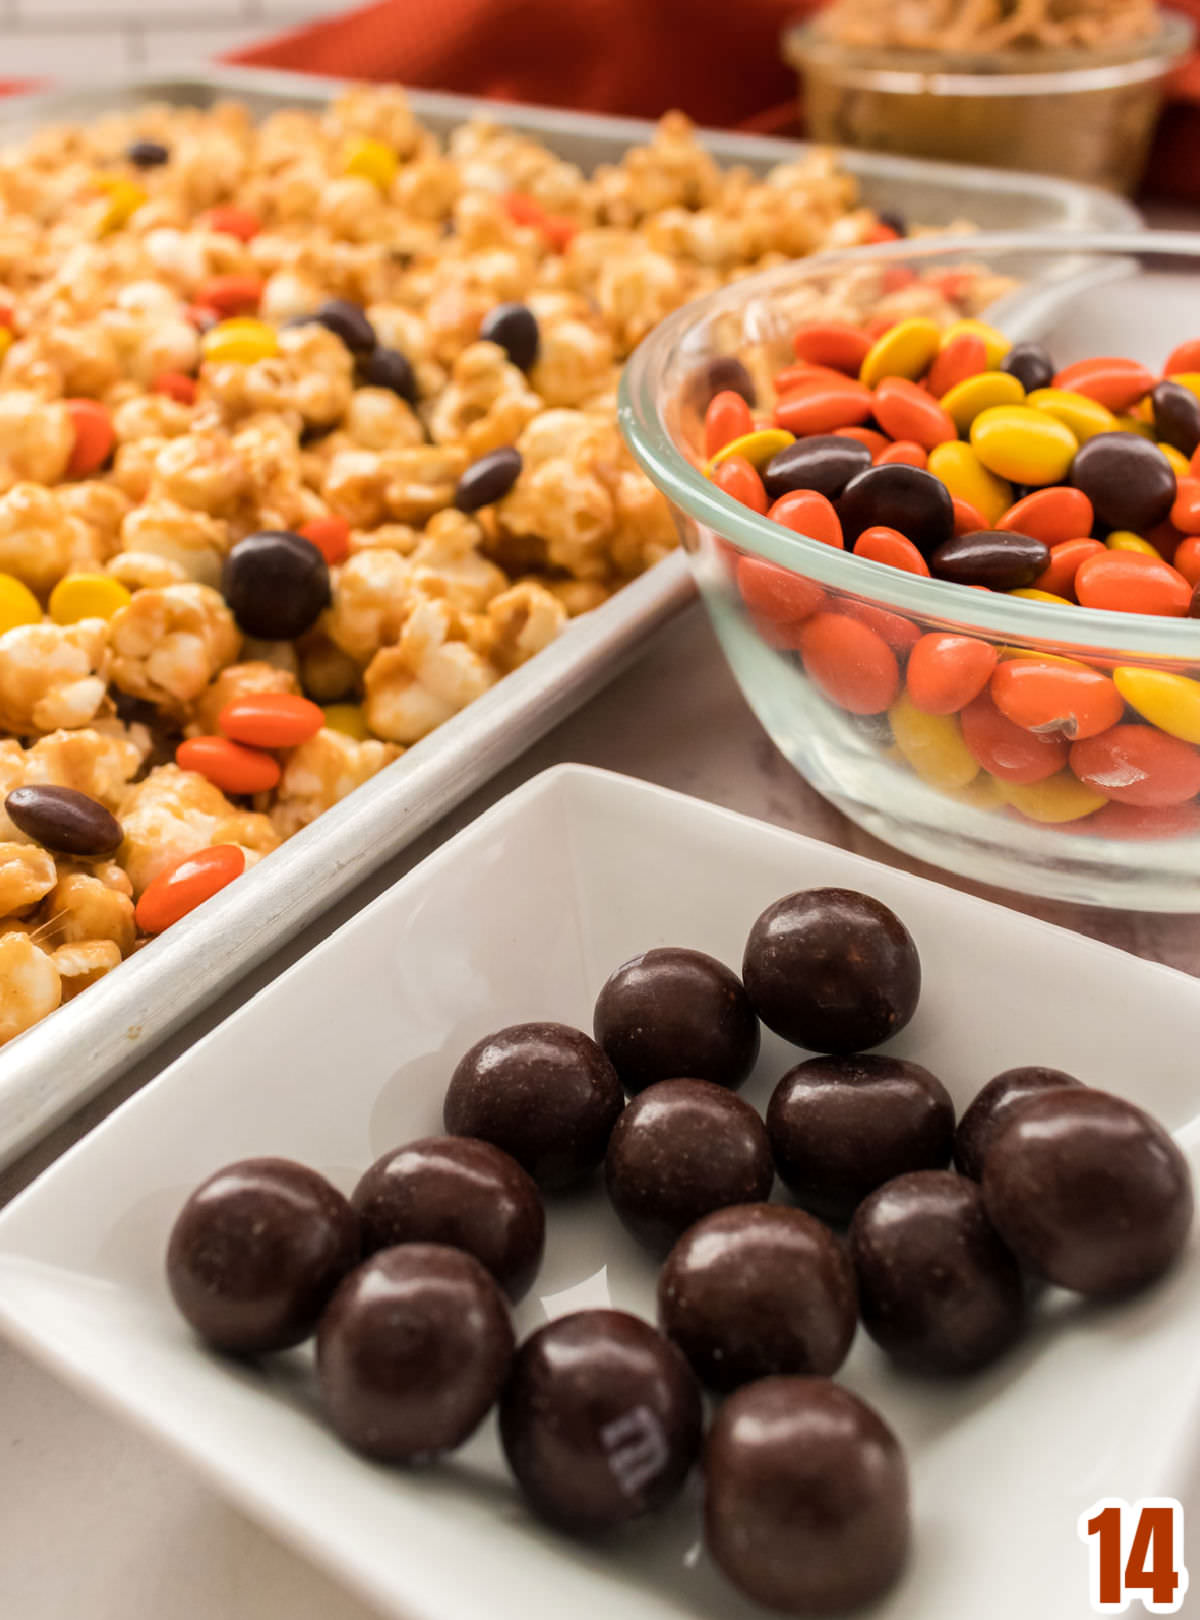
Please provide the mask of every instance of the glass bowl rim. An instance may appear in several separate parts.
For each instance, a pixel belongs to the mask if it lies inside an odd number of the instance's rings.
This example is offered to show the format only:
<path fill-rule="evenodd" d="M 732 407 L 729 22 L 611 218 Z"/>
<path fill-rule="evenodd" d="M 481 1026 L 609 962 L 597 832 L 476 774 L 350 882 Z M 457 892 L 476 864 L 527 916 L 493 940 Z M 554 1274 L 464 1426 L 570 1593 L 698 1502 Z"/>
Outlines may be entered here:
<path fill-rule="evenodd" d="M 618 420 L 623 436 L 639 466 L 668 500 L 697 522 L 746 551 L 829 587 L 920 617 L 949 621 L 1004 639 L 1039 642 L 1056 641 L 1086 648 L 1200 662 L 1200 619 L 1100 610 L 972 591 L 951 582 L 920 576 L 857 556 L 786 529 L 724 494 L 678 450 L 658 408 L 656 378 L 675 348 L 698 322 L 734 310 L 834 265 L 937 258 L 950 253 L 984 260 L 1003 252 L 1052 252 L 1182 258 L 1200 267 L 1200 232 L 1168 231 L 1082 233 L 1046 230 L 1029 232 L 982 232 L 954 237 L 935 236 L 823 252 L 741 279 L 690 302 L 662 320 L 627 360 L 619 384 Z"/>

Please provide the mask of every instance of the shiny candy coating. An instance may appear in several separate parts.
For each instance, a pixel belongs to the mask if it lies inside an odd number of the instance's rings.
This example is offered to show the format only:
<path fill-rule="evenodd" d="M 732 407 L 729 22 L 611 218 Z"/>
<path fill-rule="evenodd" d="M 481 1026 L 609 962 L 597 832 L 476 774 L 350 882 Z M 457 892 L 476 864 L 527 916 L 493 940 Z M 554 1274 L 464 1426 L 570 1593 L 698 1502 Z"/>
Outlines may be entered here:
<path fill-rule="evenodd" d="M 924 380 L 934 399 L 941 400 L 954 386 L 972 376 L 980 374 L 988 368 L 987 349 L 982 339 L 973 333 L 964 332 L 944 343 Z"/>
<path fill-rule="evenodd" d="M 796 490 L 778 497 L 765 513 L 771 520 L 808 538 L 840 549 L 844 548 L 844 538 L 839 517 L 833 504 L 823 495 L 814 490 Z"/>
<path fill-rule="evenodd" d="M 1106 795 L 1082 782 L 1066 769 L 1033 784 L 1020 784 L 997 780 L 996 787 L 1001 799 L 1028 820 L 1042 824 L 1057 825 L 1080 821 L 1102 809 L 1107 803 Z"/>
<path fill-rule="evenodd" d="M 1081 781 L 1115 801 L 1145 808 L 1163 808 L 1183 804 L 1200 793 L 1200 751 L 1179 739 L 1145 725 L 1120 724 L 1097 736 L 1075 742 L 1070 749 L 1070 769 Z"/>
<path fill-rule="evenodd" d="M 742 396 L 733 390 L 725 390 L 713 396 L 705 413 L 704 435 L 706 457 L 712 458 L 728 444 L 753 432 L 754 422 L 750 410 Z"/>
<path fill-rule="evenodd" d="M 928 556 L 932 576 L 965 585 L 981 585 L 998 590 L 1010 590 L 1030 585 L 1044 570 L 1049 561 L 1049 549 L 1042 541 L 1011 531 L 985 530 L 952 537 Z"/>
<path fill-rule="evenodd" d="M 988 368 L 1001 368 L 1004 360 L 1012 348 L 1011 340 L 1002 331 L 991 325 L 975 318 L 962 318 L 951 322 L 942 332 L 940 342 L 943 350 L 960 337 L 966 335 L 978 337 L 984 344 Z"/>
<path fill-rule="evenodd" d="M 684 389 L 684 398 L 702 412 L 715 394 L 723 390 L 731 390 L 741 395 L 751 408 L 757 404 L 757 389 L 753 378 L 744 363 L 734 355 L 715 356 L 699 365 L 687 378 Z"/>
<path fill-rule="evenodd" d="M 455 492 L 454 505 L 463 513 L 472 513 L 503 498 L 512 488 L 520 475 L 523 464 L 521 454 L 515 447 L 509 446 L 491 452 L 471 464 L 462 475 Z"/>
<path fill-rule="evenodd" d="M 1000 368 L 1020 382 L 1027 393 L 1050 386 L 1054 379 L 1055 373 L 1053 364 L 1048 353 L 1041 344 L 1034 342 L 1023 342 L 1014 345 L 1000 362 Z"/>
<path fill-rule="evenodd" d="M 64 403 L 74 434 L 74 442 L 67 466 L 67 476 L 74 478 L 85 478 L 99 471 L 109 459 L 116 442 L 116 435 L 111 413 L 103 403 L 89 399 L 70 399 Z"/>
<path fill-rule="evenodd" d="M 936 322 L 924 317 L 913 317 L 898 322 L 876 340 L 861 363 L 858 379 L 868 388 L 874 388 L 886 377 L 898 376 L 914 380 L 923 375 L 937 355 L 942 339 L 942 333 Z"/>
<path fill-rule="evenodd" d="M 1027 405 L 1003 405 L 986 408 L 973 421 L 970 428 L 970 442 L 981 462 L 992 472 L 1011 481 L 1040 486 L 1061 481 L 1071 468 L 1078 449 L 1076 437 L 1066 425 L 1050 414 Z M 1118 436 L 1134 442 L 1129 434 Z"/>
<path fill-rule="evenodd" d="M 301 635 L 312 626 L 331 599 L 328 565 L 318 548 L 300 536 L 287 531 L 263 531 L 239 540 L 223 562 L 221 590 L 242 631 L 265 640 L 291 640 Z"/>
<path fill-rule="evenodd" d="M 645 1321 L 619 1310 L 587 1310 L 560 1317 L 538 1330 L 520 1346 L 500 1402 L 500 1435 L 506 1459 L 526 1500 L 535 1514 L 556 1528 L 578 1536 L 599 1535 L 664 1507 L 677 1495 L 699 1455 L 702 1439 L 702 1405 L 699 1387 L 680 1351 Z"/>
<path fill-rule="evenodd" d="M 931 713 L 916 707 L 908 693 L 902 693 L 888 711 L 888 719 L 896 746 L 916 775 L 929 784 L 945 792 L 959 791 L 973 782 L 979 773 L 979 766 L 965 745 L 960 727 L 952 714 Z"/>
<path fill-rule="evenodd" d="M 792 491 L 809 490 L 817 492 L 831 500 L 840 495 L 851 478 L 871 466 L 871 457 L 866 448 L 852 440 L 832 435 L 817 435 L 796 440 L 775 454 L 762 470 L 763 483 L 769 496 L 774 499 Z"/>
<path fill-rule="evenodd" d="M 355 356 L 368 355 L 376 349 L 378 340 L 374 328 L 361 306 L 343 298 L 331 298 L 319 305 L 312 318 L 314 322 L 334 333 Z"/>
<path fill-rule="evenodd" d="M 792 443 L 795 437 L 789 432 L 781 428 L 764 427 L 753 429 L 728 442 L 710 459 L 710 471 L 720 466 L 725 460 L 736 457 L 746 461 L 761 474 L 773 457 Z"/>
<path fill-rule="evenodd" d="M 1060 659 L 1041 659 L 1034 657 L 1007 660 L 997 668 L 990 679 L 990 695 L 999 711 L 1023 729 L 1043 735 L 1059 732 L 1070 740 L 1098 735 L 1118 723 L 1124 715 L 1124 700 L 1111 678 L 1089 666 Z"/>
<path fill-rule="evenodd" d="M 40 623 L 43 617 L 41 605 L 26 585 L 12 575 L 0 573 L 0 634 L 23 625 Z"/>
<path fill-rule="evenodd" d="M 1082 491 L 1067 486 L 1039 489 L 1014 503 L 998 520 L 996 526 L 1003 530 L 1013 530 L 1035 537 L 1050 546 L 1090 534 L 1094 519 L 1092 504 Z"/>
<path fill-rule="evenodd" d="M 882 525 L 896 529 L 903 534 L 926 556 L 951 537 L 954 526 L 954 511 L 950 493 L 940 480 L 927 471 L 901 465 L 885 466 L 866 469 L 848 482 L 836 504 L 845 538 L 851 544 L 867 528 Z"/>
<path fill-rule="evenodd" d="M 873 414 L 880 427 L 895 440 L 913 441 L 928 452 L 941 444 L 958 440 L 956 423 L 935 400 L 914 382 L 904 377 L 885 377 L 876 388 Z"/>
<path fill-rule="evenodd" d="M 344 1197 L 316 1171 L 285 1159 L 259 1158 L 234 1163 L 210 1176 L 188 1199 L 172 1227 L 166 1258 L 167 1279 L 177 1307 L 196 1333 L 213 1348 L 236 1355 L 255 1355 L 290 1348 L 308 1337 L 337 1285 L 359 1258 L 358 1220 Z"/>
<path fill-rule="evenodd" d="M 68 787 L 52 785 L 26 785 L 10 790 L 4 801 L 5 812 L 14 826 L 41 846 L 57 854 L 80 857 L 94 857 L 110 854 L 118 848 L 124 835 L 121 825 L 104 805 L 88 795 Z"/>
<path fill-rule="evenodd" d="M 914 705 L 929 714 L 946 715 L 956 713 L 972 701 L 985 689 L 999 656 L 995 647 L 977 638 L 933 631 L 922 636 L 913 647 L 907 669 L 907 694 Z"/>
<path fill-rule="evenodd" d="M 382 346 L 373 350 L 359 365 L 359 376 L 365 385 L 391 391 L 411 405 L 415 405 L 419 397 L 416 379 L 411 363 L 405 355 L 398 350 Z"/>
<path fill-rule="evenodd" d="M 870 390 L 849 378 L 839 377 L 824 377 L 819 374 L 779 400 L 775 409 L 775 422 L 778 428 L 796 435 L 831 432 L 839 428 L 865 423 L 872 416 L 873 398 Z"/>
<path fill-rule="evenodd" d="M 225 705 L 217 718 L 221 733 L 237 742 L 261 748 L 280 748 L 295 747 L 315 736 L 325 722 L 325 716 L 319 706 L 300 696 L 288 693 L 257 693 L 238 698 Z"/>
<path fill-rule="evenodd" d="M 1200 681 L 1174 673 L 1135 666 L 1123 666 L 1114 670 L 1112 679 L 1121 696 L 1141 717 L 1160 730 L 1187 743 L 1200 744 Z"/>
<path fill-rule="evenodd" d="M 941 405 L 954 422 L 960 434 L 968 434 L 975 420 L 986 410 L 1007 406 L 1020 406 L 1025 398 L 1024 390 L 1015 379 L 1002 372 L 989 371 L 971 377 L 956 385 L 942 398 Z"/>
<path fill-rule="evenodd" d="M 1015 1066 L 996 1075 L 978 1092 L 960 1119 L 955 1135 L 954 1160 L 957 1170 L 964 1176 L 980 1181 L 984 1162 L 992 1140 L 1011 1115 L 1030 1099 L 1064 1087 L 1077 1087 L 1082 1083 L 1064 1071 L 1043 1066 Z"/>
<path fill-rule="evenodd" d="M 1200 443 L 1200 401 L 1192 390 L 1168 377 L 1155 385 L 1151 396 L 1155 436 L 1188 457 L 1192 456 Z"/>
<path fill-rule="evenodd" d="M 1039 782 L 1053 775 L 1067 765 L 1068 742 L 1058 734 L 1042 735 L 1023 729 L 999 710 L 985 690 L 959 712 L 965 744 L 981 767 L 1002 781 L 1023 785 Z"/>
<path fill-rule="evenodd" d="M 808 619 L 799 631 L 798 646 L 807 675 L 833 704 L 854 714 L 879 714 L 889 707 L 900 687 L 901 675 L 894 651 L 877 629 L 846 613 L 818 612 Z"/>
<path fill-rule="evenodd" d="M 930 572 L 927 562 L 911 541 L 894 529 L 880 525 L 863 531 L 854 544 L 854 554 L 868 560 L 895 567 L 922 577 L 930 577 Z"/>
<path fill-rule="evenodd" d="M 841 1366 L 852 1342 L 858 1319 L 852 1267 L 841 1244 L 826 1226 L 801 1210 L 761 1202 L 720 1209 L 702 1219 L 683 1234 L 666 1259 L 658 1283 L 659 1326 L 681 1350 L 702 1382 L 723 1393 L 762 1377 L 788 1373 L 830 1375 Z"/>
<path fill-rule="evenodd" d="M 1054 388 L 1035 391 L 1027 396 L 1027 405 L 1048 413 L 1067 426 L 1081 445 L 1101 433 L 1118 431 L 1116 416 L 1103 405 L 1088 396 Z"/>
<path fill-rule="evenodd" d="M 646 1248 L 661 1255 L 696 1221 L 723 1206 L 757 1203 L 768 1198 L 775 1173 L 765 1128 L 755 1109 L 725 1089 L 705 1081 L 674 1079 L 657 1083 L 635 1097 L 621 1114 L 610 1138 L 605 1164 L 607 1193 L 622 1223 Z"/>
<path fill-rule="evenodd" d="M 1170 464 L 1157 446 L 1137 436 L 1119 431 L 1100 434 L 1081 447 L 1071 467 L 1071 484 L 1089 496 L 1098 519 L 1110 527 L 1144 532 L 1167 518 L 1176 495 L 1176 478 Z"/>
<path fill-rule="evenodd" d="M 144 890 L 135 908 L 135 919 L 138 929 L 147 934 L 157 934 L 177 922 L 242 874 L 246 864 L 245 852 L 236 845 L 215 845 L 180 858 L 163 869 Z"/>
<path fill-rule="evenodd" d="M 985 469 L 969 444 L 957 440 L 939 445 L 931 451 L 928 461 L 928 470 L 946 485 L 951 494 L 967 501 L 983 515 L 986 524 L 996 525 L 1012 503 L 1011 484 Z"/>
<path fill-rule="evenodd" d="M 1159 557 L 1132 551 L 1106 550 L 1084 559 L 1074 574 L 1074 589 L 1080 605 L 1106 610 L 1182 617 L 1187 614 L 1191 599 L 1191 590 L 1185 578 Z"/>
<path fill-rule="evenodd" d="M 369 179 L 384 192 L 390 187 L 399 170 L 399 161 L 394 151 L 382 141 L 370 136 L 356 136 L 347 141 L 343 153 L 343 170 L 348 175 L 356 175 Z"/>
<path fill-rule="evenodd" d="M 56 584 L 50 595 L 47 606 L 50 617 L 58 624 L 67 625 L 91 618 L 109 620 L 132 600 L 131 594 L 118 580 L 104 574 L 72 574 L 64 577 Z"/>
<path fill-rule="evenodd" d="M 536 360 L 540 343 L 540 333 L 537 318 L 527 305 L 516 301 L 494 306 L 485 317 L 480 327 L 479 335 L 482 340 L 495 343 L 504 349 L 511 363 L 526 373 Z"/>
<path fill-rule="evenodd" d="M 282 774 L 279 762 L 271 755 L 219 736 L 198 736 L 184 740 L 176 749 L 176 763 L 181 770 L 194 772 L 206 778 L 225 793 L 235 795 L 249 795 L 269 791 L 279 783 Z"/>
<path fill-rule="evenodd" d="M 737 1391 L 719 1409 L 708 1438 L 704 1461 L 706 1546 L 717 1565 L 738 1589 L 767 1608 L 791 1614 L 842 1614 L 884 1595 L 898 1580 L 907 1559 L 910 1534 L 908 1473 L 898 1441 L 883 1420 L 855 1395 L 826 1379 L 789 1377 L 764 1380 Z"/>
<path fill-rule="evenodd" d="M 1176 1261 L 1186 1241 L 1193 1219 L 1193 1186 L 1187 1161 L 1166 1130 L 1133 1104 L 1086 1087 L 1054 1090 L 1017 1108 L 992 1139 L 983 1166 L 983 1195 L 990 1219 L 1019 1260 L 1035 1274 L 1059 1286 L 1093 1297 L 1120 1296 L 1153 1282 Z"/>
<path fill-rule="evenodd" d="M 137 139 L 128 145 L 125 152 L 126 159 L 137 168 L 147 169 L 162 166 L 170 161 L 170 151 L 164 144 L 149 139 Z"/>
<path fill-rule="evenodd" d="M 871 346 L 869 339 L 860 328 L 845 323 L 827 322 L 804 325 L 798 329 L 793 338 L 794 351 L 798 360 L 829 367 L 856 377 Z"/>
<path fill-rule="evenodd" d="M 768 507 L 768 498 L 757 469 L 745 458 L 739 455 L 732 455 L 715 463 L 712 478 L 717 488 L 761 515 L 766 515 Z M 812 499 L 822 499 L 814 495 Z"/>
<path fill-rule="evenodd" d="M 408 1243 L 381 1251 L 362 1263 L 342 1281 L 321 1318 L 317 1342 L 317 1374 L 322 1403 L 335 1430 L 349 1446 L 377 1460 L 421 1463 L 457 1448 L 471 1436 L 496 1400 L 513 1360 L 514 1334 L 503 1295 L 484 1267 L 470 1254 L 434 1243 Z"/>
<path fill-rule="evenodd" d="M 264 322 L 250 317 L 239 317 L 218 322 L 203 334 L 202 350 L 205 361 L 216 363 L 234 363 L 251 364 L 261 360 L 274 358 L 278 353 L 279 347 L 275 328 Z"/>

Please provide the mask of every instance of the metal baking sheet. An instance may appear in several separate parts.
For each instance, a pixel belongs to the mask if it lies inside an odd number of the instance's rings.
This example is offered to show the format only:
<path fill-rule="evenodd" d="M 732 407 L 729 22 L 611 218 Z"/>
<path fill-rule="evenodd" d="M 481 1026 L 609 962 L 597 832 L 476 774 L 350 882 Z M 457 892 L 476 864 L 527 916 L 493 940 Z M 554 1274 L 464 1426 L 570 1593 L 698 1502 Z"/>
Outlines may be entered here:
<path fill-rule="evenodd" d="M 179 929 L 148 945 L 95 987 L 5 1048 L 0 1057 L 0 1167 L 9 1161 L 223 992 L 539 738 L 616 674 L 656 629 L 689 601 L 694 591 L 684 556 L 676 553 L 597 610 L 572 624 L 559 640 L 286 844 Z M 933 225 L 963 219 L 991 228 L 1123 229 L 1139 223 L 1135 210 L 1116 197 L 1063 180 L 848 152 L 842 161 L 860 180 L 865 199 Z M 91 119 L 148 98 L 203 108 L 233 95 L 259 116 L 289 105 L 323 106 L 341 87 L 336 80 L 232 68 L 212 72 L 141 75 L 0 101 L 0 143 L 13 142 L 43 124 Z M 483 112 L 513 128 L 530 133 L 584 168 L 616 159 L 632 144 L 644 143 L 654 127 L 646 122 L 567 113 L 426 92 L 412 92 L 414 110 L 439 133 Z M 705 131 L 703 142 L 723 163 L 741 163 L 760 171 L 796 154 L 799 143 Z"/>

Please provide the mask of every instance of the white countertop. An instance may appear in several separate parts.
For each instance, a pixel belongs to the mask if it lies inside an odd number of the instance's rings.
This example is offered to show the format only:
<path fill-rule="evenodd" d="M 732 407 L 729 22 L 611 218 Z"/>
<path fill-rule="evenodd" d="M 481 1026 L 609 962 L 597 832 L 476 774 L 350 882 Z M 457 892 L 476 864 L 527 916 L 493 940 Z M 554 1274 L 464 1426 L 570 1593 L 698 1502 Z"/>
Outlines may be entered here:
<path fill-rule="evenodd" d="M 220 1499 L 164 1451 L 79 1398 L 15 1351 L 0 1343 L 0 1616 L 5 1620 L 370 1620 L 371 1611 Z M 858 832 L 808 788 L 775 750 L 748 711 L 727 671 L 699 609 L 693 607 L 657 639 L 643 660 L 317 925 L 247 979 L 240 993 L 226 998 L 0 1178 L 0 1204 L 20 1190 L 42 1167 L 195 1039 L 454 831 L 524 779 L 557 762 L 574 760 L 618 770 L 943 878 Z M 1144 955 L 1200 974 L 1200 933 L 1193 918 L 1106 912 L 979 891 Z"/>

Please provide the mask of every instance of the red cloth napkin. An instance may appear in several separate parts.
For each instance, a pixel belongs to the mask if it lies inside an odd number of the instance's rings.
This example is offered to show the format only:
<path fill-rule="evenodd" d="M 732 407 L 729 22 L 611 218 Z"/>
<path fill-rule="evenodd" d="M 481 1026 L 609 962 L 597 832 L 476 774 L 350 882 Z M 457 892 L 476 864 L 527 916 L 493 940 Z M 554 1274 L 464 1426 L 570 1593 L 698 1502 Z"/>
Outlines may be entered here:
<path fill-rule="evenodd" d="M 378 0 L 373 4 L 304 27 L 231 56 L 237 62 L 603 112 L 652 117 L 679 106 L 700 123 L 800 133 L 794 72 L 780 60 L 780 36 L 786 23 L 816 8 L 820 0 Z M 1158 195 L 1200 202 L 1200 58 L 1197 54 L 1174 76 L 1144 189 Z M 1174 0 L 1175 7 L 1200 22 L 1200 0 Z"/>

